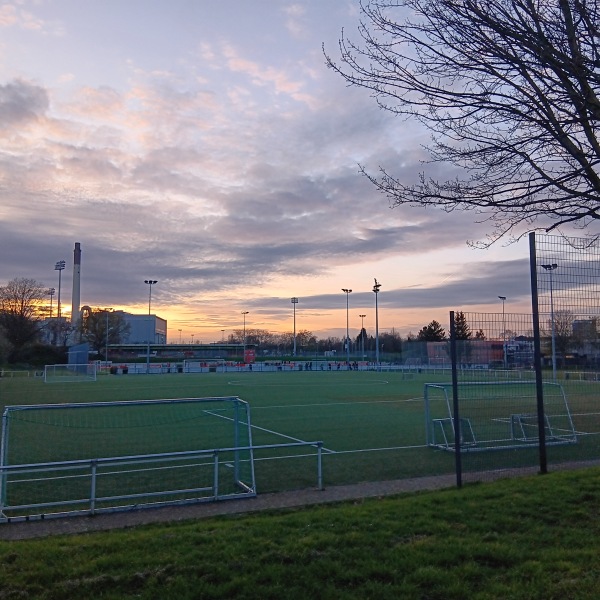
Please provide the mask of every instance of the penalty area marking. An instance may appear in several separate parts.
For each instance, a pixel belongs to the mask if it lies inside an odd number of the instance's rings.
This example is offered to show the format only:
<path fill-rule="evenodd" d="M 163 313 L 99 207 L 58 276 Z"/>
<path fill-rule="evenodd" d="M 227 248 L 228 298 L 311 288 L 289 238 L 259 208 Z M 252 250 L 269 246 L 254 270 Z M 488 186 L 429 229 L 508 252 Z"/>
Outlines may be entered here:
<path fill-rule="evenodd" d="M 305 440 L 291 436 L 272 430 L 255 425 L 251 423 L 251 428 L 258 430 L 293 441 L 294 442 L 307 443 Z M 230 421 L 234 420 L 230 417 L 214 413 L 211 411 L 205 411 L 209 414 L 216 417 Z M 332 454 L 336 453 L 336 451 L 324 447 L 321 449 L 325 452 Z M 247 426 L 247 423 L 243 422 L 241 423 Z"/>
<path fill-rule="evenodd" d="M 329 402 L 305 404 L 291 404 L 267 406 L 252 406 L 252 412 L 259 410 L 277 409 L 286 408 L 302 408 L 323 407 L 346 406 L 361 405 L 365 404 L 369 405 L 380 404 L 396 404 L 408 402 L 423 401 L 423 398 L 417 397 L 418 398 L 391 400 L 387 400 L 340 402 Z"/>
<path fill-rule="evenodd" d="M 297 387 L 297 383 L 276 383 L 272 384 L 256 383 L 248 383 L 248 380 L 244 381 L 242 380 L 231 380 L 226 383 L 232 386 L 239 386 L 246 385 L 251 387 L 255 385 L 263 387 Z M 334 385 L 338 387 L 341 385 L 350 385 L 354 387 L 358 385 L 387 385 L 391 383 L 387 380 L 368 380 L 370 381 L 350 382 L 350 381 L 340 384 L 340 382 L 331 382 L 332 387 Z M 329 384 L 324 384 L 321 382 L 310 383 L 302 383 L 302 387 L 322 387 Z"/>

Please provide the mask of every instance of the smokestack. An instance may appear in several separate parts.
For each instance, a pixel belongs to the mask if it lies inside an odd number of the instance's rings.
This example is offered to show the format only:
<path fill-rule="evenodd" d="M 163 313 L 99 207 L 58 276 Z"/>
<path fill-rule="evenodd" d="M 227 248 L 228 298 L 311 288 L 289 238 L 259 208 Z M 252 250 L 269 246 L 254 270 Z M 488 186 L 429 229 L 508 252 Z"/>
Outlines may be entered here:
<path fill-rule="evenodd" d="M 77 326 L 80 318 L 80 282 L 81 260 L 81 246 L 79 242 L 75 243 L 74 254 L 73 282 L 72 295 L 72 303 L 71 322 L 72 326 Z"/>

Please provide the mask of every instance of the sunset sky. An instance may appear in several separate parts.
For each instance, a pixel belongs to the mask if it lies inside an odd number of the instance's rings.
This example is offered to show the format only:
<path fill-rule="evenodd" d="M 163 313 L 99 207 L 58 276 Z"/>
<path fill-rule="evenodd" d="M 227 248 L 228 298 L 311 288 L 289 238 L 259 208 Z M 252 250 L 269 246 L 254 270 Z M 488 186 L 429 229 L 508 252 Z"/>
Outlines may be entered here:
<path fill-rule="evenodd" d="M 152 291 L 152 312 L 168 320 L 170 341 L 189 340 L 211 342 L 242 326 L 242 312 L 247 310 L 246 327 L 282 331 L 293 330 L 291 296 L 297 296 L 296 329 L 309 329 L 319 337 L 346 333 L 346 287 L 353 290 L 349 298 L 351 336 L 359 332 L 362 313 L 367 331 L 374 334 L 374 277 L 382 283 L 379 299 L 379 329 L 415 333 L 435 317 L 446 327 L 449 310 L 501 312 L 500 294 L 507 297 L 506 312 L 530 311 L 527 240 L 477 251 L 466 241 L 482 239 L 491 228 L 475 213 L 452 213 L 408 207 L 393 209 L 359 172 L 359 163 L 375 174 L 380 165 L 409 182 L 424 168 L 422 144 L 430 138 L 416 123 L 402 121 L 377 108 L 367 90 L 351 88 L 325 65 L 322 46 L 335 58 L 341 31 L 358 41 L 358 2 L 354 0 L 0 0 L 0 285 L 21 276 L 58 288 L 57 260 L 67 261 L 62 277 L 62 305 L 70 310 L 74 243 L 82 243 L 81 304 L 142 312 L 148 309 L 148 278 L 158 280 Z M 443 166 L 427 166 L 429 176 L 443 175 Z"/>

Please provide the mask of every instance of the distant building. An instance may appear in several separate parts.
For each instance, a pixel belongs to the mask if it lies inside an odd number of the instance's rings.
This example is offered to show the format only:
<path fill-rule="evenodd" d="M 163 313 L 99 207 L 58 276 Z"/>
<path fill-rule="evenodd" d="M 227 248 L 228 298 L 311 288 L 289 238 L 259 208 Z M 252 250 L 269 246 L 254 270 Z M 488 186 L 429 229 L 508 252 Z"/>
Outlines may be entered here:
<path fill-rule="evenodd" d="M 143 343 L 160 344 L 167 344 L 167 320 L 161 318 L 156 315 L 138 315 L 129 313 L 122 311 L 114 311 L 121 315 L 130 328 L 129 332 L 121 342 L 125 344 L 139 344 Z"/>

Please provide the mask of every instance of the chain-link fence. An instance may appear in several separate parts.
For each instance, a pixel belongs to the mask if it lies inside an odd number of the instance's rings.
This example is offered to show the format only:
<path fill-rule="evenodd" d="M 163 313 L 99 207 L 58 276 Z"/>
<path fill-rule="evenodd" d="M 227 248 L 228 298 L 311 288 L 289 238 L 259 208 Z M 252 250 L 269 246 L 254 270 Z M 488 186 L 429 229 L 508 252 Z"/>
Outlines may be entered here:
<path fill-rule="evenodd" d="M 453 370 L 452 386 L 426 388 L 426 407 L 429 423 L 428 444 L 455 452 L 458 481 L 486 478 L 486 473 L 499 469 L 536 469 L 542 472 L 577 462 L 585 463 L 600 458 L 600 413 L 597 409 L 597 400 L 600 390 L 600 337 L 598 331 L 600 312 L 600 244 L 595 240 L 530 234 L 532 314 L 482 314 L 450 312 L 451 358 Z"/>

